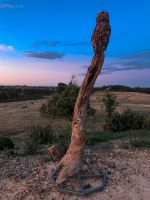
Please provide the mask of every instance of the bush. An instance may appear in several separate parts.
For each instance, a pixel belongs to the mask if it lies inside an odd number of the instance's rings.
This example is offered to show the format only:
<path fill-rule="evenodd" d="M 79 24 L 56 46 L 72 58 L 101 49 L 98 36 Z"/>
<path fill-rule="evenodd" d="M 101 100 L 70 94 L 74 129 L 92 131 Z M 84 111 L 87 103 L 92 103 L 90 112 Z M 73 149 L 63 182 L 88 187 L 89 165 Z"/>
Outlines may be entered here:
<path fill-rule="evenodd" d="M 102 99 L 102 104 L 105 114 L 105 121 L 104 128 L 107 130 L 111 130 L 112 118 L 116 108 L 118 104 L 118 102 L 116 96 L 112 93 L 111 93 L 109 88 L 107 89 L 106 90 L 104 96 Z"/>
<path fill-rule="evenodd" d="M 0 137 L 0 150 L 9 149 L 15 148 L 13 147 L 15 146 L 13 142 L 10 138 L 6 137 Z"/>
<path fill-rule="evenodd" d="M 143 126 L 145 129 L 150 130 L 150 117 L 146 117 L 148 118 L 145 118 Z"/>
<path fill-rule="evenodd" d="M 39 144 L 35 141 L 34 142 L 31 138 L 27 138 L 24 143 L 23 149 L 24 147 L 24 153 L 27 154 L 36 154 L 38 151 Z"/>
<path fill-rule="evenodd" d="M 62 87 L 62 82 L 61 84 L 61 88 L 59 85 L 59 93 L 55 94 L 51 100 L 49 100 L 41 106 L 40 111 L 43 115 L 53 118 L 66 118 L 71 119 L 73 114 L 75 103 L 78 95 L 79 89 L 79 88 L 75 82 L 74 80 L 70 80 L 72 81 L 66 86 Z M 88 114 L 94 114 L 94 109 L 92 109 L 91 110 L 90 105 L 88 105 Z"/>
<path fill-rule="evenodd" d="M 27 139 L 25 140 L 24 145 L 24 152 L 27 154 L 36 154 L 38 152 L 38 148 L 40 144 L 47 144 L 53 142 L 53 133 L 51 127 L 49 126 L 44 127 L 40 126 L 36 126 L 31 129 L 31 133 Z"/>
<path fill-rule="evenodd" d="M 110 129 L 110 130 L 115 131 L 124 131 L 129 130 L 142 129 L 144 121 L 144 119 L 142 115 L 135 111 L 132 111 L 131 109 L 127 109 L 120 114 L 117 112 L 115 112 L 111 118 Z"/>
<path fill-rule="evenodd" d="M 37 142 L 39 144 L 47 144 L 52 142 L 53 138 L 53 132 L 51 127 L 49 126 L 44 127 L 40 126 L 35 126 L 37 127 L 33 127 L 31 130 L 31 132 L 30 136 L 29 136 L 31 140 Z"/>
<path fill-rule="evenodd" d="M 57 90 L 58 93 L 60 94 L 66 89 L 67 85 L 68 84 L 62 83 L 58 83 Z"/>
<path fill-rule="evenodd" d="M 62 148 L 63 146 L 64 151 L 66 151 L 69 145 L 71 137 L 72 128 L 70 123 L 68 122 L 69 123 L 64 123 L 62 126 L 62 133 L 57 136 L 56 137 L 55 142 L 56 140 L 57 145 Z"/>

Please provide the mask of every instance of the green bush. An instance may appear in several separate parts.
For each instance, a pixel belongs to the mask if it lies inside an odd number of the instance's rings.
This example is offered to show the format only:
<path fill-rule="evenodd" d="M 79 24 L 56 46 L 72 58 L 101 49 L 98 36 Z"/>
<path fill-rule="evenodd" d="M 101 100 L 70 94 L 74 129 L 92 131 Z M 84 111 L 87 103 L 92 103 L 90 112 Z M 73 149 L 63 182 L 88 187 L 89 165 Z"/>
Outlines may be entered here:
<path fill-rule="evenodd" d="M 32 140 L 31 138 L 27 138 L 24 143 L 23 150 L 24 148 L 24 153 L 26 154 L 30 154 L 28 155 L 32 154 L 36 154 L 38 151 L 39 144 L 37 142 Z"/>
<path fill-rule="evenodd" d="M 143 127 L 148 130 L 150 130 L 150 117 L 146 117 L 148 118 L 145 118 Z"/>
<path fill-rule="evenodd" d="M 33 127 L 31 130 L 31 133 L 29 137 L 30 139 L 31 140 L 37 142 L 39 144 L 47 144 L 52 142 L 53 138 L 53 132 L 51 127 L 49 126 L 41 127 L 43 126 L 35 126 L 37 127 Z"/>
<path fill-rule="evenodd" d="M 66 151 L 69 145 L 71 137 L 72 128 L 70 123 L 69 122 L 67 123 L 62 124 L 62 132 L 56 136 L 55 141 L 59 147 L 63 148 L 64 150 L 65 151 Z"/>
<path fill-rule="evenodd" d="M 127 109 L 120 114 L 118 112 L 114 112 L 114 113 L 111 118 L 111 120 L 110 127 L 109 127 L 111 131 L 124 131 L 129 130 L 142 129 L 144 121 L 144 117 L 139 113 L 130 109 Z"/>
<path fill-rule="evenodd" d="M 118 104 L 118 102 L 116 96 L 112 93 L 111 93 L 109 88 L 107 89 L 106 89 L 105 93 L 102 99 L 102 106 L 104 110 L 105 116 L 105 120 L 104 129 L 107 130 L 111 130 L 112 121 L 112 117 L 113 117 L 115 111 Z"/>
<path fill-rule="evenodd" d="M 66 86 L 60 88 L 61 86 L 57 87 L 61 89 L 59 89 L 59 92 L 50 100 L 49 100 L 41 106 L 40 111 L 43 115 L 53 118 L 66 118 L 71 119 L 73 114 L 75 103 L 79 92 L 79 88 L 75 82 L 74 80 L 70 80 L 72 81 Z M 90 108 L 90 105 L 88 105 L 88 114 L 89 114 L 93 115 L 95 111 L 94 109 Z M 62 83 L 61 84 L 62 86 Z"/>
<path fill-rule="evenodd" d="M 7 148 L 7 149 L 11 149 L 15 147 L 13 146 L 15 146 L 13 142 L 10 138 L 6 137 L 0 137 L 0 150 L 3 150 Z"/>
<path fill-rule="evenodd" d="M 38 150 L 39 145 L 44 144 L 48 144 L 53 142 L 53 136 L 54 138 L 52 128 L 49 126 L 41 127 L 43 126 L 36 126 L 31 129 L 31 133 L 27 139 L 25 140 L 23 148 L 24 148 L 24 152 L 27 154 L 35 154 L 39 151 Z"/>

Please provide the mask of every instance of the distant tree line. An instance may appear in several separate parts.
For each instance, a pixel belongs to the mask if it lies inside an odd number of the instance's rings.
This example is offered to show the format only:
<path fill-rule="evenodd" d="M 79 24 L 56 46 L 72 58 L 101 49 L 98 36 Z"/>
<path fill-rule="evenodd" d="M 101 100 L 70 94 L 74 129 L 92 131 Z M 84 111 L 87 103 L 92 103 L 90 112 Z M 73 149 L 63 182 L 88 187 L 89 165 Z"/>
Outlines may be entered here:
<path fill-rule="evenodd" d="M 121 92 L 138 92 L 150 94 L 150 88 L 135 87 L 131 87 L 120 85 L 107 85 L 109 86 L 96 87 L 95 86 L 94 91 L 104 91 L 108 88 L 110 88 L 110 90 L 116 92 L 114 91 L 118 92 L 120 91 Z"/>
<path fill-rule="evenodd" d="M 51 87 L 36 87 L 20 86 L 0 86 L 0 102 L 10 102 L 14 101 L 31 100 L 41 98 L 47 95 L 53 94 L 51 93 L 55 91 L 55 88 Z"/>

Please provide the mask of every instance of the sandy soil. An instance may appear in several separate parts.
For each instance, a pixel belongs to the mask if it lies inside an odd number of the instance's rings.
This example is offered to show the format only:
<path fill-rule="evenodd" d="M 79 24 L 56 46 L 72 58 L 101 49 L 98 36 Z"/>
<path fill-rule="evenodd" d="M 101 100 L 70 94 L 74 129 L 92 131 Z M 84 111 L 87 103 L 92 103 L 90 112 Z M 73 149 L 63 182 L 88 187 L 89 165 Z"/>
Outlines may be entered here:
<path fill-rule="evenodd" d="M 1 163 L 0 172 L 0 200 L 58 200 L 79 200 L 84 199 L 95 200 L 99 199 L 104 200 L 145 200 L 150 200 L 150 150 L 140 151 L 131 151 L 115 149 L 111 152 L 107 152 L 96 150 L 90 153 L 91 159 L 100 166 L 108 168 L 112 173 L 112 179 L 108 181 L 108 186 L 103 191 L 92 194 L 87 197 L 80 197 L 78 196 L 60 193 L 56 191 L 51 182 L 49 178 L 51 171 L 57 163 L 50 162 L 46 163 L 43 160 L 42 156 L 32 156 L 7 159 L 1 156 L 0 159 Z"/>

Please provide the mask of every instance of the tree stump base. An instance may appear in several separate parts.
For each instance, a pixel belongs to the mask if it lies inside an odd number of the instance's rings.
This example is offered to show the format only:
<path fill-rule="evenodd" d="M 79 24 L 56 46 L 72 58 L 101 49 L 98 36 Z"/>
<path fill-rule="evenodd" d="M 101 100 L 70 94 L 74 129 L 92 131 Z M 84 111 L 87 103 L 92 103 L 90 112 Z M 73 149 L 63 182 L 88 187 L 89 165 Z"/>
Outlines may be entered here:
<path fill-rule="evenodd" d="M 90 166 L 85 170 L 83 169 L 73 176 L 68 178 L 66 181 L 59 185 L 56 184 L 56 180 L 59 175 L 60 169 L 53 170 L 52 174 L 51 174 L 50 178 L 55 188 L 60 192 L 67 193 L 69 194 L 83 196 L 88 195 L 95 192 L 101 191 L 107 186 L 107 182 L 111 177 L 111 172 L 106 169 L 102 168 L 98 168 L 96 173 L 95 169 Z"/>

